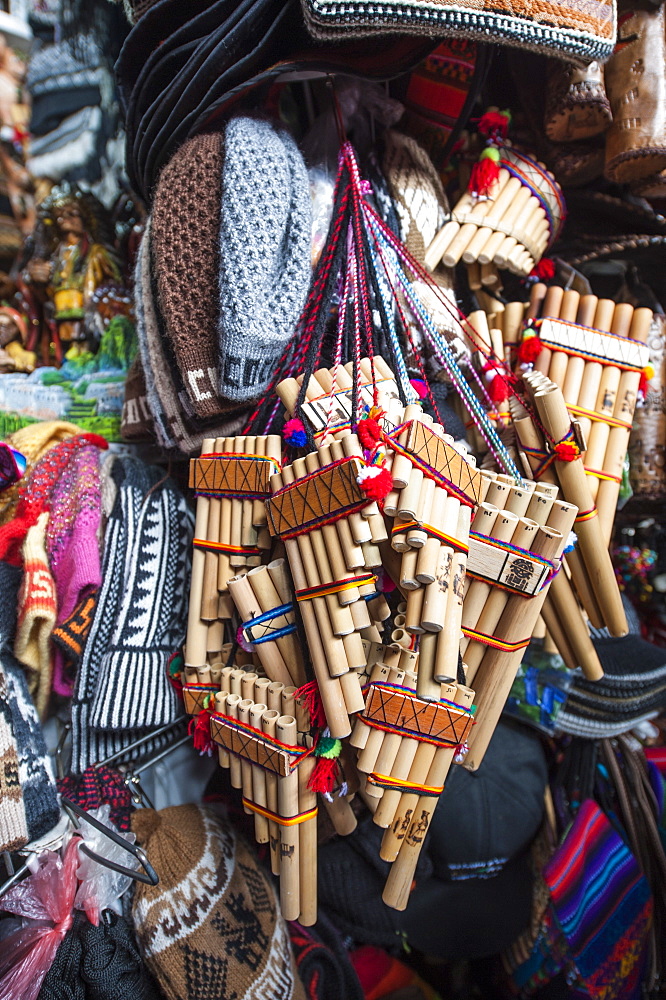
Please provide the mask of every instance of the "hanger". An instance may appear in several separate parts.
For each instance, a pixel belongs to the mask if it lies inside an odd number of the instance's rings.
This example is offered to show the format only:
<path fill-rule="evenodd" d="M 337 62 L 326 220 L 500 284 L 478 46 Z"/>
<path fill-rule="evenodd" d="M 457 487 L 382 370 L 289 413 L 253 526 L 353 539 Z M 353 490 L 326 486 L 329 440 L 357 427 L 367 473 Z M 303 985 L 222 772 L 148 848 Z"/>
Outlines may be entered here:
<path fill-rule="evenodd" d="M 76 829 L 80 829 L 79 817 L 83 819 L 110 840 L 134 856 L 139 862 L 145 873 L 131 869 L 103 857 L 83 843 L 79 846 L 79 850 L 103 866 L 120 874 L 125 875 L 133 880 L 154 886 L 159 883 L 159 878 L 142 848 L 129 842 L 120 834 L 106 826 L 72 801 L 61 795 L 62 804 L 69 815 Z"/>

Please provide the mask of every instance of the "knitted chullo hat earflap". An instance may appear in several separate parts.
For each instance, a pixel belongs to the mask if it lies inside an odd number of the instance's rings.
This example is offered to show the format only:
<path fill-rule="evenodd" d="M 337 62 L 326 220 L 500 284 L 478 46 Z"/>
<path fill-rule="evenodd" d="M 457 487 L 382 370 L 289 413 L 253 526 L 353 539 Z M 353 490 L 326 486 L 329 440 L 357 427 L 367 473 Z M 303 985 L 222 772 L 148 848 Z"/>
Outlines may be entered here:
<path fill-rule="evenodd" d="M 29 838 L 24 803 L 19 778 L 18 753 L 9 702 L 9 692 L 5 674 L 0 663 L 0 851 L 13 851 L 25 845 Z"/>
<path fill-rule="evenodd" d="M 307 170 L 301 153 L 289 134 L 266 121 L 240 117 L 231 120 L 227 126 L 225 140 L 220 237 L 220 319 L 221 393 L 232 400 L 247 400 L 258 397 L 267 389 L 283 351 L 293 335 L 305 301 L 311 279 L 311 208 Z"/>
<path fill-rule="evenodd" d="M 0 558 L 17 565 L 20 563 L 20 547 L 29 528 L 36 523 L 41 512 L 50 510 L 51 500 L 57 481 L 76 451 L 85 446 L 94 445 L 101 449 L 108 449 L 108 442 L 98 435 L 85 433 L 77 435 L 59 443 L 49 450 L 38 462 L 28 477 L 22 480 L 18 490 L 19 500 L 12 520 L 0 527 Z"/>
<path fill-rule="evenodd" d="M 57 598 L 56 624 L 64 623 L 101 585 L 101 564 L 99 536 L 101 527 L 100 451 L 91 446 L 79 449 L 64 471 L 53 493 L 46 535 L 47 553 L 56 588 Z M 57 694 L 67 697 L 72 695 L 73 684 L 65 673 L 65 661 L 61 650 L 57 646 L 54 651 L 54 689 Z"/>
<path fill-rule="evenodd" d="M 14 647 L 15 656 L 27 670 L 28 686 L 40 718 L 45 718 L 51 693 L 53 668 L 50 638 L 56 620 L 57 602 L 54 580 L 50 569 L 45 546 L 49 514 L 44 512 L 27 532 L 22 550 L 24 569 L 23 579 L 18 597 L 18 615 L 16 641 Z"/>
<path fill-rule="evenodd" d="M 227 996 L 260 1000 L 304 1000 L 305 993 L 296 973 L 287 927 L 280 913 L 274 889 L 243 840 L 235 835 L 233 828 L 208 809 L 190 804 L 161 810 L 142 809 L 133 815 L 132 828 L 161 878 L 158 886 L 137 885 L 132 912 L 140 947 L 147 964 L 167 1000 L 221 1000 Z"/>
<path fill-rule="evenodd" d="M 0 606 L 0 667 L 6 687 L 6 694 L 16 746 L 18 762 L 18 775 L 26 817 L 28 840 L 32 841 L 49 831 L 57 823 L 60 813 L 53 769 L 35 707 L 30 695 L 23 670 L 11 651 L 15 639 L 17 595 L 20 572 L 6 563 L 0 561 L 0 592 L 3 596 Z"/>
<path fill-rule="evenodd" d="M 219 272 L 220 201 L 222 193 L 223 137 L 220 133 L 195 136 L 181 147 L 162 171 L 153 197 L 151 230 L 152 262 L 155 271 L 159 306 L 164 322 L 164 329 L 182 376 L 185 390 L 196 414 L 203 418 L 217 416 L 220 411 L 218 360 L 215 332 L 219 322 L 219 301 L 215 291 Z"/>
<path fill-rule="evenodd" d="M 72 770 L 75 775 L 155 729 L 175 720 L 179 713 L 176 696 L 167 678 L 167 659 L 182 645 L 185 636 L 186 598 L 183 581 L 188 578 L 192 533 L 192 515 L 181 493 L 162 471 L 131 458 L 116 458 L 110 473 L 118 489 L 105 532 L 102 578 L 97 607 L 79 667 L 72 706 Z M 142 753 L 151 751 L 151 743 L 142 747 Z"/>

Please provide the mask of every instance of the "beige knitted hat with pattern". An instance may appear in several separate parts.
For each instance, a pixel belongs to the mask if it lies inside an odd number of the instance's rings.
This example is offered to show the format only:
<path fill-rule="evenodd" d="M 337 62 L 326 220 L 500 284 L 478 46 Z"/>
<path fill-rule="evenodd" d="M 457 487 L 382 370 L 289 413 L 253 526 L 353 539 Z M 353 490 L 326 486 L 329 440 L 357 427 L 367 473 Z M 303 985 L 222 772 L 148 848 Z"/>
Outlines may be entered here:
<path fill-rule="evenodd" d="M 211 810 L 191 804 L 157 810 L 143 809 L 133 814 L 132 828 L 160 878 L 158 886 L 138 885 L 132 911 L 138 939 L 145 960 L 165 996 L 171 1000 L 305 1000 L 304 990 L 296 972 L 287 928 L 278 908 L 276 895 L 266 873 L 260 868 L 245 842 Z"/>

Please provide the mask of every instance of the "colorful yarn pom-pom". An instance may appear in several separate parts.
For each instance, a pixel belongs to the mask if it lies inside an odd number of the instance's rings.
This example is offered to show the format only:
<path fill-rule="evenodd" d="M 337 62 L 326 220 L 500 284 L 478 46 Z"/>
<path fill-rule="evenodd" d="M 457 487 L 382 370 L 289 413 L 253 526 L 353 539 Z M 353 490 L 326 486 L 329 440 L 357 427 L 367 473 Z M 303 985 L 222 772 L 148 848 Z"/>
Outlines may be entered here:
<path fill-rule="evenodd" d="M 535 334 L 525 336 L 518 349 L 517 355 L 519 363 L 526 364 L 533 364 L 537 359 L 543 348 L 540 338 Z"/>
<path fill-rule="evenodd" d="M 372 500 L 382 500 L 393 490 L 393 481 L 389 470 L 384 467 L 375 465 L 376 466 L 367 466 L 360 471 L 357 477 L 357 481 L 364 493 Z"/>
<path fill-rule="evenodd" d="M 468 187 L 471 193 L 478 198 L 487 198 L 498 181 L 500 166 L 500 153 L 496 148 L 491 146 L 483 150 L 478 161 L 473 166 Z"/>
<path fill-rule="evenodd" d="M 283 438 L 286 444 L 295 447 L 303 447 L 307 442 L 307 434 L 302 421 L 298 418 L 293 418 L 285 423 L 283 431 Z"/>

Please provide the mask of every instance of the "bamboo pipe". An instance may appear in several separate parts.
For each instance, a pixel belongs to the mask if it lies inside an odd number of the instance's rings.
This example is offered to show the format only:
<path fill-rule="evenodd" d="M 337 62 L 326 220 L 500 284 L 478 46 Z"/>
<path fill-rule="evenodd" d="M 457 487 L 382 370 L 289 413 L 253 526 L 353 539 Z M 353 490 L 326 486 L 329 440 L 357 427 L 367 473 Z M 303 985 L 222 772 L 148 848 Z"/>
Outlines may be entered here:
<path fill-rule="evenodd" d="M 418 860 L 438 799 L 433 796 L 422 796 L 417 798 L 412 815 L 412 820 L 407 833 L 402 842 L 397 858 L 391 868 L 382 896 L 385 904 L 399 910 L 404 910 L 407 906 Z M 443 787 L 456 752 L 456 747 L 437 749 L 425 782 L 432 787 Z M 458 685 L 454 687 L 453 700 L 463 708 L 470 709 L 474 700 L 475 692 L 469 688 Z"/>
<path fill-rule="evenodd" d="M 571 289 L 566 289 L 563 295 L 559 318 L 566 322 L 575 323 L 580 303 L 581 297 L 579 293 Z M 551 380 L 561 387 L 563 386 L 569 359 L 567 354 L 562 351 L 554 351 L 552 355 L 548 375 Z"/>
<path fill-rule="evenodd" d="M 285 920 L 298 920 L 300 912 L 300 876 L 299 825 L 280 825 L 280 909 Z M 288 818 L 298 815 L 299 809 L 299 786 L 297 770 L 293 770 L 287 777 L 278 776 L 278 812 L 281 817 Z M 291 716 L 281 715 L 276 722 L 276 736 L 284 745 L 297 747 L 297 729 L 296 720 Z"/>
<path fill-rule="evenodd" d="M 487 200 L 478 202 L 468 214 L 476 221 L 463 223 L 446 250 L 443 254 L 441 260 L 446 267 L 455 267 L 458 262 L 474 237 L 479 227 L 493 229 L 496 222 L 500 220 L 520 189 L 521 183 L 517 178 L 509 176 L 505 177 L 508 172 L 501 168 L 499 175 L 497 193 L 494 201 Z"/>
<path fill-rule="evenodd" d="M 218 618 L 218 590 L 217 586 L 218 572 L 218 553 L 205 551 L 202 591 L 201 612 L 200 616 L 202 620 L 212 622 Z M 209 498 L 208 519 L 205 536 L 207 541 L 218 541 L 220 533 L 221 498 L 215 497 Z M 222 452 L 224 445 L 224 438 L 216 438 L 214 445 L 214 452 Z"/>
<path fill-rule="evenodd" d="M 279 876 L 281 855 L 280 848 L 280 828 L 274 820 L 269 820 L 269 843 L 271 863 L 271 868 L 273 875 Z M 278 777 L 275 772 L 266 770 L 266 793 L 267 807 L 273 814 L 278 815 Z M 265 734 L 273 739 L 277 737 L 276 727 L 277 721 L 280 716 L 280 711 L 268 709 L 262 715 L 262 729 Z"/>
<path fill-rule="evenodd" d="M 300 611 L 308 643 L 311 660 L 328 725 L 334 738 L 341 738 L 350 734 L 351 729 L 340 684 L 339 678 L 331 676 L 329 669 L 330 651 L 324 645 L 315 608 L 316 600 L 301 602 Z M 285 540 L 285 546 L 294 584 L 296 590 L 306 589 L 309 585 L 297 538 Z M 284 469 L 282 474 L 271 477 L 271 488 L 274 493 L 284 484 Z M 335 655 L 341 659 L 336 647 Z M 342 662 L 346 664 L 346 657 Z"/>
<path fill-rule="evenodd" d="M 463 599 L 467 560 L 467 553 L 454 549 L 446 609 L 446 628 L 438 633 L 435 661 L 434 677 L 437 682 L 444 683 L 455 681 L 457 674 L 462 634 L 461 627 L 463 608 Z M 471 517 L 471 507 L 462 504 L 459 509 L 456 537 L 468 542 Z"/>
<path fill-rule="evenodd" d="M 467 769 L 475 771 L 479 767 L 503 709 L 523 655 L 523 650 L 508 652 L 489 647 L 474 678 L 477 709 L 474 726 L 469 737 L 469 750 L 462 765 Z M 548 592 L 548 584 L 538 594 L 529 599 L 517 595 L 508 601 L 495 632 L 498 639 L 505 641 L 516 641 L 516 636 L 530 636 L 539 616 Z M 548 559 L 558 558 L 564 547 L 568 533 L 564 533 L 549 527 L 539 528 L 532 550 Z M 575 511 L 572 507 L 570 514 L 570 526 L 574 523 Z"/>
<path fill-rule="evenodd" d="M 285 601 L 276 587 L 268 566 L 256 567 L 248 571 L 247 580 L 263 613 L 291 602 L 284 564 L 284 560 L 277 560 L 271 564 L 277 574 L 282 573 L 285 578 L 283 586 L 289 598 Z M 299 688 L 306 680 L 305 670 L 301 648 L 295 633 L 291 633 L 274 640 L 293 684 Z M 271 621 L 270 625 L 274 629 L 279 629 L 289 623 L 286 615 Z M 290 682 L 283 676 L 270 678 L 280 680 L 286 684 Z M 262 646 L 271 646 L 272 642 L 259 644 Z M 261 649 L 259 649 L 258 654 L 262 664 Z M 295 611 L 290 614 L 295 620 Z"/>
<path fill-rule="evenodd" d="M 229 591 L 236 606 L 243 623 L 247 623 L 262 613 L 262 607 L 247 576 L 234 577 L 228 581 Z M 267 675 L 272 680 L 279 681 L 285 684 L 293 684 L 293 678 L 276 642 L 270 641 L 257 645 L 256 652 Z"/>
<path fill-rule="evenodd" d="M 201 610 L 205 564 L 205 552 L 195 546 L 192 555 L 192 570 L 190 586 L 190 595 L 185 650 L 185 662 L 187 666 L 199 667 L 206 663 L 208 626 L 200 617 Z M 210 502 L 208 497 L 198 496 L 196 508 L 194 536 L 197 539 L 205 539 L 208 525 Z M 214 452 L 215 438 L 205 438 L 202 443 L 202 456 Z"/>
<path fill-rule="evenodd" d="M 304 926 L 313 926 L 317 919 L 317 819 L 315 815 L 302 823 L 296 828 L 299 832 L 299 923 Z M 298 806 L 300 814 L 309 811 L 317 805 L 317 795 L 308 788 L 308 783 L 316 764 L 316 759 L 312 755 L 302 760 L 297 769 L 298 785 Z"/>
<path fill-rule="evenodd" d="M 564 294 L 564 289 L 560 286 L 556 285 L 552 285 L 548 288 L 544 297 L 541 309 L 541 318 L 558 318 Z M 534 364 L 534 370 L 542 373 L 547 376 L 552 356 L 552 351 L 548 348 L 544 347 L 539 354 Z"/>
<path fill-rule="evenodd" d="M 590 514 L 585 520 L 577 521 L 578 548 L 585 565 L 589 581 L 611 635 L 621 636 L 627 633 L 626 617 L 608 551 L 604 544 L 603 534 L 594 503 L 591 497 L 581 458 L 569 462 L 564 462 L 557 459 L 553 463 L 565 498 L 578 506 L 580 514 Z M 570 423 L 561 391 L 553 383 L 552 387 L 537 390 L 534 399 L 541 419 L 554 441 L 561 441 L 569 433 Z"/>
<path fill-rule="evenodd" d="M 265 771 L 257 766 L 252 766 L 252 793 L 251 797 L 253 802 L 263 808 L 267 808 L 267 785 Z M 258 813 L 254 813 L 255 839 L 258 843 L 264 844 L 270 842 L 268 819 Z M 257 730 L 262 730 L 262 716 L 267 710 L 267 705 L 254 702 L 251 707 L 249 713 L 249 723 Z"/>
<path fill-rule="evenodd" d="M 627 424 L 631 425 L 637 400 L 641 373 L 632 371 L 624 371 L 621 376 L 613 413 L 614 419 L 623 421 Z M 600 484 L 597 496 L 597 504 L 604 542 L 609 546 L 619 491 L 619 483 L 612 480 L 604 480 Z M 610 432 L 604 462 L 604 469 L 616 478 L 621 476 L 632 426 L 626 427 L 613 427 Z M 637 308 L 634 312 L 629 338 L 638 343 L 647 343 L 653 317 L 652 310 L 645 308 Z"/>

